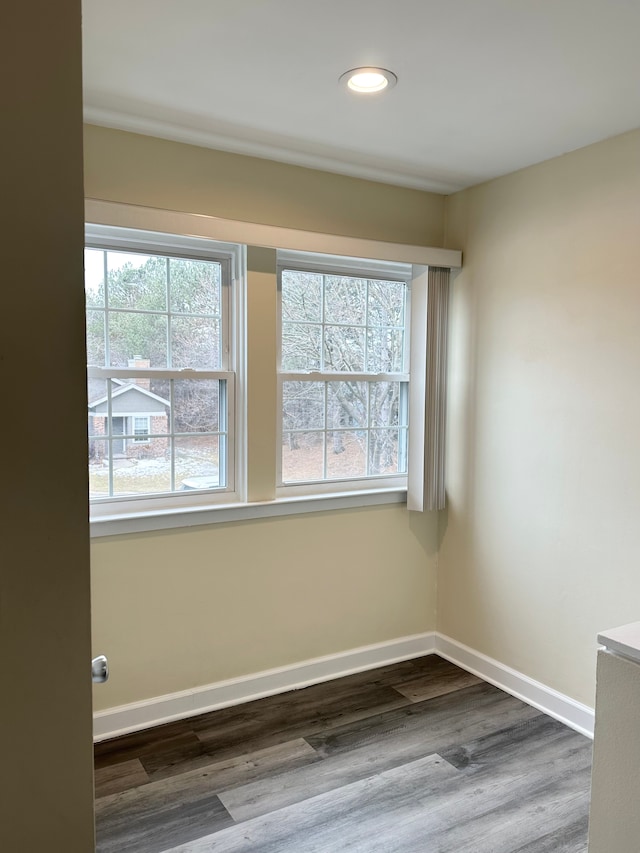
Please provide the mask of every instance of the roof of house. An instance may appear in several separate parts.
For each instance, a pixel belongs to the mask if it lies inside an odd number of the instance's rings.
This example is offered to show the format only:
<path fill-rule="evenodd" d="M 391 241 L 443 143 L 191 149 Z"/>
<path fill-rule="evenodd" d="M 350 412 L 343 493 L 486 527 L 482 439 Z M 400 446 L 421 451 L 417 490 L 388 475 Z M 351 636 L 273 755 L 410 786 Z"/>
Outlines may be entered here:
<path fill-rule="evenodd" d="M 152 412 L 164 413 L 165 407 L 170 407 L 170 401 L 134 383 L 125 383 L 111 393 L 112 409 L 112 414 L 129 414 L 135 412 L 153 413 Z M 104 395 L 88 404 L 89 411 L 93 414 L 106 414 L 108 403 L 108 395 Z"/>

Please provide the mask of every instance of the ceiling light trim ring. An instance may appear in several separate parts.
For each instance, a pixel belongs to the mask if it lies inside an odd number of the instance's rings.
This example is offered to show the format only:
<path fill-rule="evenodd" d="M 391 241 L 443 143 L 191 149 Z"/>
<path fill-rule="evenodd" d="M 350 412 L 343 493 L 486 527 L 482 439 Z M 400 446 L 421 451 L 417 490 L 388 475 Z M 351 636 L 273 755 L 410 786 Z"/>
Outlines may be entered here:
<path fill-rule="evenodd" d="M 397 82 L 397 76 L 389 70 L 380 67 L 370 66 L 364 66 L 351 69 L 340 76 L 339 81 L 348 91 L 358 94 L 377 94 L 394 87 Z"/>

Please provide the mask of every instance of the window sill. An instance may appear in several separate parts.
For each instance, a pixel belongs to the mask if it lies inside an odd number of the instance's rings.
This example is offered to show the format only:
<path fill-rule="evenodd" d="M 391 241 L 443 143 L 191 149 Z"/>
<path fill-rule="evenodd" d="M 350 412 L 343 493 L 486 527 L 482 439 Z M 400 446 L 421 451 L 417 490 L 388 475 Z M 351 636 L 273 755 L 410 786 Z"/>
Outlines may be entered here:
<path fill-rule="evenodd" d="M 123 514 L 116 513 L 91 520 L 90 525 L 91 538 L 97 538 L 141 532 L 198 526 L 325 511 L 329 511 L 390 504 L 402 504 L 406 502 L 406 487 L 389 489 L 279 498 L 271 501 L 244 503 L 236 503 L 214 506 L 198 506 Z"/>

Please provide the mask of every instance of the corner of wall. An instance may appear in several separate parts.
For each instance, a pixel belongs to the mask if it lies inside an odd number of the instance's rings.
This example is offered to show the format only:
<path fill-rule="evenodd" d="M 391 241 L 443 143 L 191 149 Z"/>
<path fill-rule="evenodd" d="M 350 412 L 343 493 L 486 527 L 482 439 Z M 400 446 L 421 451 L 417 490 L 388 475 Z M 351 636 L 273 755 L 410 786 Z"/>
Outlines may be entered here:
<path fill-rule="evenodd" d="M 443 200 L 443 248 L 448 248 L 448 236 L 449 224 L 448 220 L 449 212 L 449 200 L 450 196 L 445 196 Z"/>

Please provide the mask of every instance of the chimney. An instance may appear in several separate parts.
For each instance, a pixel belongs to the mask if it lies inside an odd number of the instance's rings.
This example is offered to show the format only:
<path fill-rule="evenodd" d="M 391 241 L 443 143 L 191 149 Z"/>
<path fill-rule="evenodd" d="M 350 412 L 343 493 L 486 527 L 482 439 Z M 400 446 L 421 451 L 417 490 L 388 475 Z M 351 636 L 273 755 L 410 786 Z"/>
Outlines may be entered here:
<path fill-rule="evenodd" d="M 138 355 L 134 355 L 133 358 L 128 359 L 128 369 L 146 369 L 150 367 L 150 359 Z M 133 382 L 146 390 L 150 390 L 150 378 L 135 378 Z"/>

